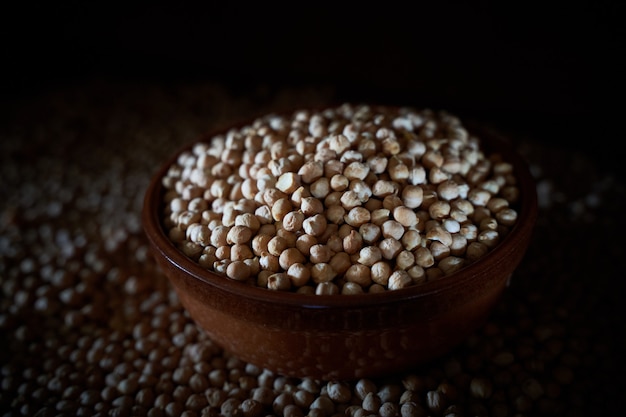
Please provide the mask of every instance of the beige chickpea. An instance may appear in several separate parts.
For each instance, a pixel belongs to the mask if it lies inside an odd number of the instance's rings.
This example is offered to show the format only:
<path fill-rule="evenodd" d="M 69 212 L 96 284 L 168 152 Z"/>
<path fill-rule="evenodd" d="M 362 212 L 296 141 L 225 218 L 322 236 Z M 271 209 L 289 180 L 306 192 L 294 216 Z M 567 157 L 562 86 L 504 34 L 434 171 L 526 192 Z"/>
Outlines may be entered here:
<path fill-rule="evenodd" d="M 325 177 L 321 177 L 310 184 L 309 189 L 312 196 L 319 199 L 324 199 L 331 191 L 330 180 Z"/>
<path fill-rule="evenodd" d="M 411 279 L 414 285 L 415 284 L 419 284 L 425 282 L 426 282 L 426 273 L 424 268 L 418 265 L 414 265 L 407 269 L 407 273 Z"/>
<path fill-rule="evenodd" d="M 432 241 L 428 247 L 432 256 L 435 261 L 438 261 L 446 257 L 450 256 L 451 250 L 448 246 L 438 241 Z"/>
<path fill-rule="evenodd" d="M 311 245 L 309 257 L 310 262 L 315 263 L 327 263 L 332 259 L 333 253 L 327 245 L 317 243 L 319 244 Z"/>
<path fill-rule="evenodd" d="M 381 233 L 384 238 L 392 238 L 396 240 L 400 240 L 404 234 L 405 230 L 402 224 L 395 220 L 386 220 L 381 226 Z"/>
<path fill-rule="evenodd" d="M 389 220 L 390 220 L 391 214 L 391 210 L 390 210 L 386 208 L 379 208 L 371 212 L 371 223 L 372 223 L 378 226 L 382 226 L 382 224 Z"/>
<path fill-rule="evenodd" d="M 361 180 L 365 179 L 369 172 L 369 166 L 364 163 L 355 161 L 347 164 L 344 169 L 343 175 L 350 180 L 355 180 L 353 179 Z"/>
<path fill-rule="evenodd" d="M 312 216 L 307 218 L 303 222 L 303 228 L 304 232 L 310 235 L 314 236 L 318 236 L 322 235 L 325 231 L 327 226 L 327 222 L 325 217 L 320 214 L 316 214 Z"/>
<path fill-rule="evenodd" d="M 505 226 L 513 226 L 517 221 L 518 214 L 517 211 L 511 208 L 504 208 L 495 214 L 497 221 L 501 224 Z"/>
<path fill-rule="evenodd" d="M 372 188 L 372 194 L 377 197 L 383 198 L 389 195 L 396 195 L 399 191 L 400 187 L 398 183 L 394 181 L 384 180 L 377 180 L 374 184 Z"/>
<path fill-rule="evenodd" d="M 312 197 L 306 197 L 302 199 L 300 208 L 302 212 L 305 216 L 312 216 L 323 213 L 324 209 L 324 205 L 318 198 Z"/>
<path fill-rule="evenodd" d="M 307 234 L 302 234 L 297 236 L 295 246 L 304 256 L 309 256 L 311 247 L 316 244 L 319 243 L 317 237 Z"/>
<path fill-rule="evenodd" d="M 415 185 L 409 185 L 411 184 L 405 186 L 402 190 L 401 195 L 403 205 L 409 208 L 415 209 L 419 207 L 422 203 L 424 194 L 421 186 Z"/>
<path fill-rule="evenodd" d="M 393 270 L 389 263 L 383 260 L 376 262 L 370 267 L 370 272 L 372 281 L 378 284 L 386 287 L 388 284 L 388 280 Z"/>
<path fill-rule="evenodd" d="M 396 207 L 403 206 L 403 204 L 402 200 L 398 195 L 392 194 L 391 195 L 385 196 L 383 199 L 383 208 L 389 209 L 391 213 Z"/>
<path fill-rule="evenodd" d="M 284 251 L 289 247 L 287 240 L 282 237 L 275 235 L 268 242 L 267 247 L 268 252 L 273 255 L 278 257 Z"/>
<path fill-rule="evenodd" d="M 344 295 L 348 295 L 361 294 L 365 292 L 362 286 L 357 283 L 353 282 L 345 282 L 341 288 L 341 294 Z"/>
<path fill-rule="evenodd" d="M 393 217 L 398 223 L 407 228 L 414 227 L 418 224 L 418 219 L 416 213 L 411 208 L 404 206 L 399 206 L 394 208 L 393 213 Z"/>
<path fill-rule="evenodd" d="M 383 258 L 389 260 L 395 259 L 398 254 L 404 249 L 400 241 L 393 238 L 385 238 L 379 242 L 378 247 Z"/>
<path fill-rule="evenodd" d="M 336 283 L 325 281 L 327 282 L 324 282 L 316 283 L 315 292 L 316 295 L 336 295 L 340 293 L 339 287 L 335 284 Z"/>
<path fill-rule="evenodd" d="M 234 280 L 241 281 L 245 281 L 249 279 L 251 275 L 251 271 L 249 266 L 240 260 L 236 261 L 230 262 L 226 268 L 226 276 Z"/>
<path fill-rule="evenodd" d="M 264 252 L 269 252 L 268 247 L 269 241 L 274 237 L 268 234 L 258 234 L 253 237 L 251 246 L 253 251 L 254 255 L 259 256 Z"/>
<path fill-rule="evenodd" d="M 354 192 L 361 203 L 364 204 L 372 197 L 373 193 L 371 188 L 368 183 L 362 180 L 354 179 L 350 181 L 349 188 L 350 191 Z"/>
<path fill-rule="evenodd" d="M 302 226 L 305 218 L 304 214 L 300 211 L 289 211 L 282 219 L 282 225 L 285 230 L 292 232 L 296 232 L 302 230 Z"/>
<path fill-rule="evenodd" d="M 352 282 L 357 284 L 362 287 L 367 287 L 372 283 L 371 276 L 371 272 L 369 267 L 365 265 L 359 264 L 351 265 L 345 273 L 345 277 L 348 282 Z"/>
<path fill-rule="evenodd" d="M 464 267 L 464 262 L 463 258 L 453 256 L 449 256 L 440 260 L 437 266 L 446 276 L 459 270 Z"/>
<path fill-rule="evenodd" d="M 341 196 L 340 201 L 342 205 L 346 210 L 350 210 L 355 207 L 360 206 L 362 203 L 358 195 L 355 191 L 350 190 L 345 192 Z"/>
<path fill-rule="evenodd" d="M 328 160 L 324 165 L 324 176 L 332 179 L 334 176 L 341 175 L 346 165 L 342 162 L 337 160 Z"/>
<path fill-rule="evenodd" d="M 343 191 L 347 189 L 350 183 L 350 181 L 347 177 L 342 174 L 336 174 L 331 177 L 330 182 L 330 186 L 333 191 Z"/>
<path fill-rule="evenodd" d="M 328 221 L 335 224 L 340 225 L 344 223 L 344 218 L 346 215 L 346 211 L 344 207 L 340 205 L 334 205 L 327 208 L 325 214 Z"/>
<path fill-rule="evenodd" d="M 326 241 L 325 243 L 332 252 L 335 253 L 339 252 L 343 252 L 343 240 L 338 234 L 338 229 L 337 232 L 330 235 Z"/>
<path fill-rule="evenodd" d="M 236 216 L 234 226 L 244 226 L 251 230 L 254 234 L 258 231 L 261 225 L 259 219 L 252 213 L 246 212 Z"/>
<path fill-rule="evenodd" d="M 223 260 L 227 259 L 230 260 L 231 258 L 231 247 L 227 245 L 222 246 L 218 247 L 216 249 L 215 255 L 218 260 Z"/>
<path fill-rule="evenodd" d="M 291 284 L 295 287 L 301 287 L 305 285 L 309 282 L 311 275 L 311 270 L 306 266 L 302 263 L 292 263 L 289 267 L 287 271 L 287 275 L 291 281 Z"/>
<path fill-rule="evenodd" d="M 415 262 L 418 265 L 426 269 L 434 265 L 435 261 L 434 257 L 428 248 L 420 246 L 421 247 L 416 248 L 414 252 Z"/>
<path fill-rule="evenodd" d="M 468 246 L 466 250 L 466 256 L 469 261 L 475 261 L 486 255 L 490 248 L 485 244 L 476 240 L 475 242 L 471 242 Z"/>
<path fill-rule="evenodd" d="M 364 224 L 369 222 L 371 219 L 371 213 L 364 207 L 359 206 L 351 209 L 344 217 L 344 221 L 348 224 L 354 227 L 358 227 Z"/>
<path fill-rule="evenodd" d="M 262 269 L 273 272 L 280 272 L 280 265 L 278 257 L 268 252 L 263 252 L 259 257 L 259 264 Z"/>
<path fill-rule="evenodd" d="M 309 187 L 300 186 L 290 195 L 290 199 L 294 207 L 296 207 L 300 208 L 302 203 L 303 198 L 311 197 L 311 194 L 308 188 Z"/>
<path fill-rule="evenodd" d="M 389 290 L 396 290 L 404 288 L 411 286 L 413 282 L 411 278 L 406 271 L 402 270 L 396 270 L 390 275 L 387 286 Z"/>
<path fill-rule="evenodd" d="M 452 244 L 452 237 L 451 233 L 446 230 L 442 227 L 437 225 L 429 229 L 425 236 L 427 240 L 437 241 L 448 247 Z"/>
<path fill-rule="evenodd" d="M 404 248 L 411 251 L 421 244 L 422 239 L 419 230 L 415 229 L 409 229 L 402 235 L 401 242 Z"/>
<path fill-rule="evenodd" d="M 369 244 L 373 244 L 379 241 L 382 236 L 380 227 L 372 223 L 365 223 L 359 226 L 359 233 L 362 237 L 363 242 Z"/>
<path fill-rule="evenodd" d="M 336 273 L 328 263 L 320 263 L 316 264 L 313 264 L 311 268 L 311 276 L 312 280 L 315 284 L 319 284 L 323 282 L 330 282 L 336 277 Z"/>
<path fill-rule="evenodd" d="M 347 236 L 343 238 L 343 247 L 345 252 L 349 254 L 355 254 L 359 252 L 363 247 L 363 238 L 360 233 L 352 229 Z"/>
<path fill-rule="evenodd" d="M 434 201 L 429 207 L 428 210 L 431 218 L 436 219 L 442 219 L 448 216 L 450 212 L 451 208 L 449 203 L 445 201 L 441 200 Z"/>
<path fill-rule="evenodd" d="M 271 290 L 282 291 L 288 291 L 291 287 L 291 281 L 286 273 L 274 273 L 269 276 L 267 280 L 267 288 Z"/>
<path fill-rule="evenodd" d="M 276 188 L 283 192 L 287 194 L 292 193 L 300 186 L 300 177 L 296 173 L 290 172 L 285 172 L 280 175 L 276 183 Z"/>
<path fill-rule="evenodd" d="M 305 257 L 296 247 L 291 247 L 284 250 L 279 256 L 279 264 L 282 269 L 286 271 L 294 264 L 301 263 L 305 263 Z"/>
<path fill-rule="evenodd" d="M 228 244 L 240 244 L 247 243 L 251 240 L 253 235 L 253 231 L 249 227 L 245 226 L 241 226 L 233 225 L 228 231 L 226 240 Z"/>
<path fill-rule="evenodd" d="M 329 264 L 336 273 L 342 275 L 348 270 L 353 263 L 352 262 L 348 253 L 344 252 L 336 252 L 332 257 Z"/>
<path fill-rule="evenodd" d="M 415 258 L 413 253 L 409 250 L 404 249 L 397 254 L 395 259 L 396 263 L 396 267 L 399 269 L 407 270 L 415 264 Z"/>
<path fill-rule="evenodd" d="M 382 259 L 382 253 L 379 247 L 375 246 L 367 246 L 362 248 L 359 252 L 358 263 L 368 266 L 371 266 Z"/>

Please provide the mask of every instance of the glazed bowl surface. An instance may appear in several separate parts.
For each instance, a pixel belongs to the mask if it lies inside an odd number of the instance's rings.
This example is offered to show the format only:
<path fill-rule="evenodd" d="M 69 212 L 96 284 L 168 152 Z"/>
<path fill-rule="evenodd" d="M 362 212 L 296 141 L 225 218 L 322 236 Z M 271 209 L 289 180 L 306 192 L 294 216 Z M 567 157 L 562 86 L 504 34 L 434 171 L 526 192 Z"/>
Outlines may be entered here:
<path fill-rule="evenodd" d="M 230 279 L 202 267 L 179 250 L 169 238 L 163 224 L 164 187 L 161 180 L 181 152 L 189 150 L 191 145 L 180 150 L 157 169 L 146 191 L 142 215 L 143 226 L 155 260 L 169 280 L 189 314 L 210 337 L 227 351 L 248 362 L 286 376 L 307 377 L 324 380 L 374 377 L 401 371 L 423 364 L 447 353 L 483 324 L 507 287 L 508 281 L 523 258 L 530 242 L 537 215 L 536 187 L 525 160 L 512 148 L 507 139 L 479 126 L 469 125 L 467 131 L 480 137 L 487 151 L 496 151 L 513 165 L 520 192 L 517 221 L 508 234 L 484 257 L 443 278 L 398 290 L 350 295 L 319 295 L 270 290 Z M 206 134 L 206 139 L 219 131 Z"/>

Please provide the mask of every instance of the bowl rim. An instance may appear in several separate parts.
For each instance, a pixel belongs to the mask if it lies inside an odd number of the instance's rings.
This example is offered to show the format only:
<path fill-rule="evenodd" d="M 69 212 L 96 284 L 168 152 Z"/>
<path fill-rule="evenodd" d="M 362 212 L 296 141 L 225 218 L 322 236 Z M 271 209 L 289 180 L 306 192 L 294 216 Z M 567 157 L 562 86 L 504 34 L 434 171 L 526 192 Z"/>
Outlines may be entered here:
<path fill-rule="evenodd" d="M 155 170 L 145 191 L 141 213 L 142 226 L 151 246 L 151 250 L 166 259 L 169 264 L 214 289 L 229 293 L 244 299 L 302 309 L 313 309 L 317 310 L 353 307 L 371 307 L 418 299 L 449 291 L 456 291 L 471 284 L 476 275 L 483 272 L 483 260 L 489 260 L 494 266 L 506 261 L 507 252 L 515 251 L 515 239 L 526 234 L 531 234 L 536 222 L 538 208 L 535 181 L 524 158 L 513 148 L 505 136 L 501 133 L 471 120 L 462 121 L 463 125 L 471 135 L 476 136 L 491 154 L 496 153 L 502 155 L 504 160 L 512 164 L 520 193 L 520 201 L 517 221 L 502 240 L 479 261 L 474 262 L 443 278 L 396 290 L 388 290 L 378 293 L 320 295 L 312 294 L 302 294 L 291 291 L 276 291 L 234 280 L 204 268 L 181 252 L 166 234 L 160 215 L 163 204 L 163 195 L 165 191 L 161 180 L 182 152 L 189 151 L 196 143 L 209 141 L 214 135 L 225 134 L 228 130 L 244 127 L 263 115 L 260 115 L 213 128 L 180 147 Z M 267 113 L 264 115 L 289 115 L 301 109 L 294 109 L 289 111 Z M 322 108 L 303 108 L 310 111 L 323 110 L 330 107 Z M 399 106 L 384 105 L 385 108 L 401 108 Z M 420 108 L 402 106 L 417 110 Z"/>

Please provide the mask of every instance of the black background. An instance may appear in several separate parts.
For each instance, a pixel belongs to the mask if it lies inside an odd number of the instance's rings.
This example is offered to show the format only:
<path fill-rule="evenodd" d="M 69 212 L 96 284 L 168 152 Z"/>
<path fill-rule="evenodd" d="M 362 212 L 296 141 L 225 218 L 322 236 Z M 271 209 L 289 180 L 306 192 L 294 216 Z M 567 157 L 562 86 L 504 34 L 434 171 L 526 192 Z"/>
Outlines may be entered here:
<path fill-rule="evenodd" d="M 365 100 L 441 108 L 499 123 L 507 128 L 564 146 L 580 146 L 618 163 L 621 158 L 597 145 L 602 140 L 616 141 L 621 133 L 622 95 L 621 91 L 624 17 L 620 2 L 603 0 L 578 2 L 398 2 L 350 3 L 341 2 L 243 3 L 132 2 L 116 5 L 109 2 L 22 2 L 20 6 L 2 6 L 2 93 L 5 103 L 28 98 L 47 90 L 96 79 L 167 83 L 211 80 L 224 84 L 234 94 L 244 95 L 261 85 L 272 91 L 288 86 L 331 85 L 337 92 L 338 100 Z"/>

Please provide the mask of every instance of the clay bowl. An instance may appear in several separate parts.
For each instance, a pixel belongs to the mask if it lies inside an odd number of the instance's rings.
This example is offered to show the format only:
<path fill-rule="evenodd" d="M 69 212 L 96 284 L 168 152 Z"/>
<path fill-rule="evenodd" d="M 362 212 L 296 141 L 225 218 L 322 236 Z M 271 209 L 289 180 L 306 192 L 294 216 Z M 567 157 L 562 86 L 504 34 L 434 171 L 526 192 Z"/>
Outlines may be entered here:
<path fill-rule="evenodd" d="M 343 295 L 308 295 L 269 290 L 235 281 L 206 270 L 187 257 L 173 245 L 164 231 L 161 214 L 164 189 L 160 181 L 180 152 L 168 160 L 157 170 L 146 191 L 142 217 L 143 225 L 156 261 L 169 280 L 189 314 L 210 337 L 227 351 L 248 362 L 286 376 L 322 379 L 349 379 L 380 376 L 423 364 L 447 353 L 483 324 L 505 289 L 511 275 L 522 260 L 530 241 L 537 214 L 535 183 L 524 160 L 511 149 L 507 141 L 487 131 L 479 133 L 485 148 L 499 152 L 514 166 L 520 189 L 520 204 L 518 208 L 518 221 L 500 243 L 481 259 L 446 277 L 408 288 L 375 294 Z M 477 133 L 475 128 L 469 128 L 470 133 Z"/>

